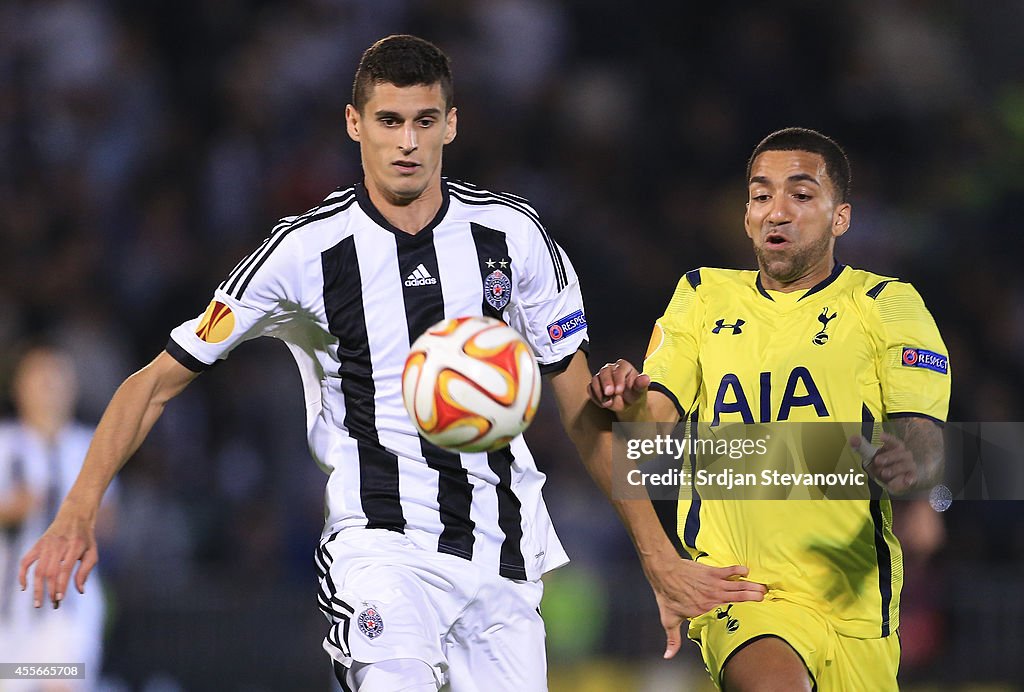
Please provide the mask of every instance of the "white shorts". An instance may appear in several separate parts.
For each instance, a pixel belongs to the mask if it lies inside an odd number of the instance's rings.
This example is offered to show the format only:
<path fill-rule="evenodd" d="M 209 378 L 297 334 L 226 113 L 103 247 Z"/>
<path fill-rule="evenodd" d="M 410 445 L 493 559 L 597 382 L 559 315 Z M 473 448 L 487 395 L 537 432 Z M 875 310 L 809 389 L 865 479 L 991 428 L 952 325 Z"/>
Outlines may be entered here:
<path fill-rule="evenodd" d="M 459 557 L 423 550 L 402 534 L 382 529 L 345 529 L 325 539 L 315 557 L 321 577 L 318 603 L 331 622 L 323 647 L 341 667 L 399 659 L 417 659 L 431 666 L 438 689 L 447 684 L 452 692 L 530 692 L 547 690 L 544 625 L 539 610 L 544 584 L 505 579 Z"/>

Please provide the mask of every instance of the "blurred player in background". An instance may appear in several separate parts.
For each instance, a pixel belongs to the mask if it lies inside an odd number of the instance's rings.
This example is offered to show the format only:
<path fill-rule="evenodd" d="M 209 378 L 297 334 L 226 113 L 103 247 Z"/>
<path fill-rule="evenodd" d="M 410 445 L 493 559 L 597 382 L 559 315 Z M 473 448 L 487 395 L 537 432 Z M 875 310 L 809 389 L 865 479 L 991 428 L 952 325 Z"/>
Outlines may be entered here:
<path fill-rule="evenodd" d="M 656 323 L 642 374 L 624 360 L 604 366 L 591 382 L 591 399 L 626 421 L 678 421 L 683 417 L 711 424 L 827 421 L 860 422 L 862 435 L 849 441 L 862 454 L 871 482 L 870 499 L 843 501 L 702 501 L 697 489 L 679 496 L 678 536 L 693 560 L 685 570 L 695 586 L 709 567 L 738 563 L 750 568 L 746 579 L 768 586 L 764 601 L 690 610 L 689 636 L 698 643 L 714 682 L 730 692 L 754 690 L 895 690 L 900 651 L 898 637 L 902 555 L 892 531 L 891 495 L 931 486 L 939 477 L 944 459 L 940 427 L 948 409 L 950 378 L 945 346 L 922 299 L 910 284 L 842 265 L 834 259 L 834 242 L 850 228 L 849 162 L 835 141 L 809 129 L 791 128 L 771 134 L 756 147 L 747 167 L 748 198 L 744 224 L 757 258 L 758 272 L 700 268 L 682 277 L 664 315 Z M 874 456 L 870 440 L 881 443 Z M 876 433 L 881 421 L 887 432 Z"/>
<path fill-rule="evenodd" d="M 46 345 L 29 349 L 18 362 L 13 376 L 12 397 L 18 419 L 0 424 L 0 542 L 0 662 L 85 664 L 86 680 L 27 681 L 0 680 L 0 690 L 92 690 L 100 672 L 104 613 L 104 594 L 97 576 L 88 593 L 59 609 L 31 609 L 32 596 L 17 586 L 18 560 L 56 516 L 58 506 L 81 469 L 93 430 L 73 419 L 78 385 L 73 365 L 67 354 Z M 103 504 L 101 523 L 108 527 L 113 518 L 109 500 Z"/>
<path fill-rule="evenodd" d="M 902 552 L 904 588 L 900 603 L 900 629 L 901 657 L 900 670 L 905 682 L 929 670 L 941 655 L 946 631 L 946 615 L 948 607 L 945 591 L 947 578 L 936 566 L 936 559 L 946 543 L 946 527 L 943 514 L 933 509 L 929 500 L 910 500 L 893 503 L 893 530 L 899 540 Z"/>
<path fill-rule="evenodd" d="M 588 404 L 587 330 L 579 284 L 569 258 L 548 234 L 526 199 L 441 178 L 442 148 L 456 138 L 457 118 L 448 58 L 432 44 L 412 36 L 390 36 L 367 49 L 359 65 L 346 115 L 347 134 L 360 145 L 364 182 L 334 192 L 308 213 L 283 219 L 259 247 L 235 267 L 217 289 L 205 313 L 175 328 L 165 351 L 121 385 L 100 422 L 82 472 L 49 529 L 23 559 L 21 577 L 36 563 L 32 594 L 37 608 L 46 597 L 61 603 L 77 562 L 74 584 L 81 590 L 98 557 L 93 525 L 104 489 L 146 436 L 169 400 L 241 342 L 266 334 L 285 341 L 298 364 L 303 384 L 311 453 L 327 474 L 326 525 L 316 559 L 321 578 L 318 605 L 331 621 L 324 643 L 343 689 L 378 690 L 495 690 L 533 691 L 547 689 L 540 575 L 567 562 L 540 494 L 544 481 L 520 436 L 508 448 L 489 453 L 459 454 L 440 449 L 418 436 L 402 405 L 400 377 L 411 342 L 442 318 L 482 314 L 503 319 L 526 337 L 549 381 L 567 431 L 604 489 L 610 484 L 600 429 L 610 414 Z M 636 542 L 668 543 L 649 504 L 629 512 Z M 760 596 L 760 587 L 726 581 L 724 574 L 710 581 L 714 591 L 747 590 Z M 670 581 L 678 555 L 662 571 Z"/>

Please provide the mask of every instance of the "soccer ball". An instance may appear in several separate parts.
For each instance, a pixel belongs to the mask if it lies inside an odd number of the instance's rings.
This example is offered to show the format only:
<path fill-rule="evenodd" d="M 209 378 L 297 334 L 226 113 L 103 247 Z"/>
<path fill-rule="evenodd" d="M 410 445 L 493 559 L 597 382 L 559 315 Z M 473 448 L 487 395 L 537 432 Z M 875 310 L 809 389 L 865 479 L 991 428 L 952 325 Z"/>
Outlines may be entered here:
<path fill-rule="evenodd" d="M 541 376 L 531 349 L 517 332 L 500 320 L 479 316 L 445 319 L 427 329 L 412 345 L 403 370 L 402 389 L 404 404 L 415 426 L 426 439 L 441 447 L 457 452 L 478 452 L 491 451 L 504 447 L 530 424 L 537 410 L 541 389 Z"/>

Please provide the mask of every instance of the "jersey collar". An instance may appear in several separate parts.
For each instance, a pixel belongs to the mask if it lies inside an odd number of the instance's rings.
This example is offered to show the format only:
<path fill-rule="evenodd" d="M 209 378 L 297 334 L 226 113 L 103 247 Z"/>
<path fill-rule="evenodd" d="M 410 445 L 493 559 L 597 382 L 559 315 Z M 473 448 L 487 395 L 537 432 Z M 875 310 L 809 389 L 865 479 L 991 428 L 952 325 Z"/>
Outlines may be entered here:
<path fill-rule="evenodd" d="M 444 219 L 449 207 L 449 193 L 446 179 L 441 179 L 441 185 L 442 203 L 432 220 L 416 234 L 410 234 L 392 225 L 374 205 L 370 199 L 364 183 L 360 182 L 355 185 L 356 200 L 363 212 L 378 225 L 394 234 L 398 240 L 411 243 L 425 242 L 432 237 L 432 231 Z"/>
<path fill-rule="evenodd" d="M 799 301 L 821 291 L 833 283 L 847 266 L 837 261 L 834 261 L 834 266 L 830 275 L 817 284 L 806 291 L 798 300 Z M 764 288 L 761 277 L 760 271 L 758 271 L 755 282 L 758 292 L 764 297 L 774 302 L 774 299 L 768 291 Z"/>

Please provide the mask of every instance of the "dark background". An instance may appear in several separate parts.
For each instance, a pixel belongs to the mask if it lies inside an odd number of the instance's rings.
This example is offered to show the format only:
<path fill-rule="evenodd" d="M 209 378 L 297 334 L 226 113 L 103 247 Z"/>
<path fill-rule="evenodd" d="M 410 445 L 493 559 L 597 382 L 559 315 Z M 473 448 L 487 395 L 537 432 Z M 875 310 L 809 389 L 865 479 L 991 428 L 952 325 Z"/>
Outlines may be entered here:
<path fill-rule="evenodd" d="M 579 270 L 588 311 L 594 366 L 623 355 L 637 362 L 680 274 L 696 266 L 754 267 L 742 227 L 745 158 L 763 135 L 790 124 L 818 128 L 844 143 L 853 165 L 853 229 L 837 244 L 840 261 L 914 282 L 931 309 L 947 341 L 954 375 L 950 421 L 1024 421 L 1024 233 L 1024 51 L 1024 1 L 891 0 L 709 3 L 507 0 L 174 0 L 6 0 L 0 8 L 0 357 L 6 366 L 23 341 L 44 333 L 71 348 L 84 379 L 80 416 L 94 423 L 119 382 L 163 348 L 170 328 L 204 310 L 216 283 L 286 215 L 300 213 L 361 176 L 357 146 L 344 133 L 343 113 L 358 57 L 369 43 L 389 33 L 414 32 L 439 44 L 454 60 L 460 136 L 446 151 L 446 174 L 528 197 Z M 311 557 L 322 523 L 323 476 L 307 456 L 298 380 L 284 346 L 263 340 L 245 346 L 171 405 L 149 441 L 122 474 L 120 523 L 101 545 L 112 601 L 105 667 L 112 689 L 318 689 L 330 684 Z M 528 436 L 549 482 L 548 503 L 574 564 L 549 578 L 547 613 L 553 688 L 672 690 L 704 676 L 692 644 L 673 666 L 659 662 L 663 638 L 650 595 L 623 530 L 580 466 L 548 401 Z M 1024 679 L 1024 599 L 1018 590 L 1024 544 L 1024 513 L 1016 502 L 956 503 L 945 515 L 943 547 L 907 566 L 903 685 L 942 683 L 955 690 L 983 680 L 1017 690 Z"/>

